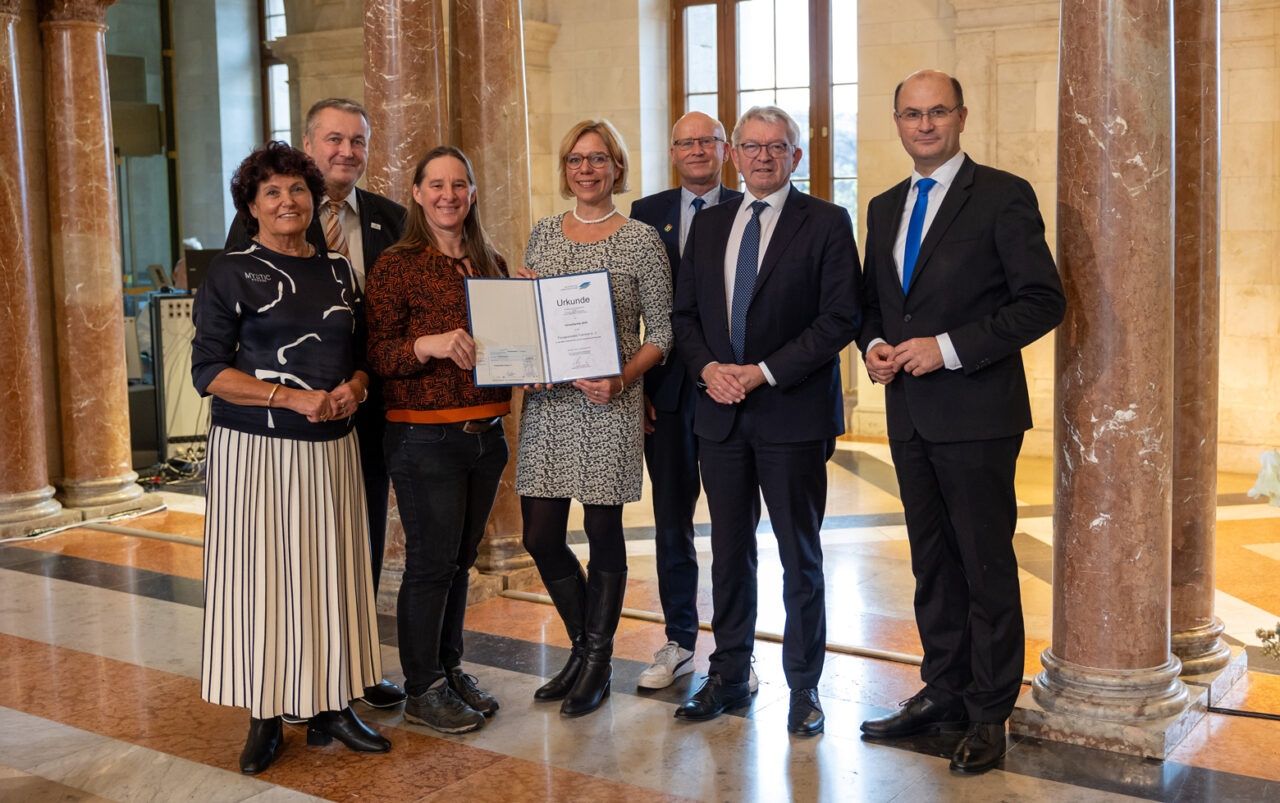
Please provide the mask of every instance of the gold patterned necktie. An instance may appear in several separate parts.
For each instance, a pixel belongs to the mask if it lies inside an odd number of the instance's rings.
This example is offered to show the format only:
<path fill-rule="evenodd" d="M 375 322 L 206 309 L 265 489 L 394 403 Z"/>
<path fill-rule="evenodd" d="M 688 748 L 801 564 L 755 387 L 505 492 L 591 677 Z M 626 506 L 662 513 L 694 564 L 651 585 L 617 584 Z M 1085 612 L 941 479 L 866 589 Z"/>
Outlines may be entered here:
<path fill-rule="evenodd" d="M 328 200 L 326 203 L 329 214 L 325 229 L 326 243 L 329 251 L 336 251 L 349 259 L 349 252 L 345 236 L 342 229 L 340 213 L 346 202 L 342 201 Z"/>

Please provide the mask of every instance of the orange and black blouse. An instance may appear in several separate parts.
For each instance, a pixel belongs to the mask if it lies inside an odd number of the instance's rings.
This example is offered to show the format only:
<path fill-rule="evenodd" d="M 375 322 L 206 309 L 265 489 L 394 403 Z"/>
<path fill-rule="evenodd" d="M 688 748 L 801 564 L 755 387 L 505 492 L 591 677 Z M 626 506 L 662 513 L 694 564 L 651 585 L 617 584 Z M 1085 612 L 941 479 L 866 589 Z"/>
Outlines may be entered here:
<path fill-rule="evenodd" d="M 368 361 L 371 368 L 384 379 L 383 394 L 387 420 L 414 423 L 445 423 L 502 416 L 510 410 L 510 389 L 501 387 L 476 388 L 471 370 L 464 370 L 448 359 L 430 359 L 423 365 L 414 354 L 414 344 L 418 337 L 445 333 L 460 328 L 470 331 L 462 262 L 429 247 L 425 251 L 383 254 L 368 273 L 365 302 L 368 324 Z M 499 258 L 499 268 L 505 276 L 506 264 Z"/>

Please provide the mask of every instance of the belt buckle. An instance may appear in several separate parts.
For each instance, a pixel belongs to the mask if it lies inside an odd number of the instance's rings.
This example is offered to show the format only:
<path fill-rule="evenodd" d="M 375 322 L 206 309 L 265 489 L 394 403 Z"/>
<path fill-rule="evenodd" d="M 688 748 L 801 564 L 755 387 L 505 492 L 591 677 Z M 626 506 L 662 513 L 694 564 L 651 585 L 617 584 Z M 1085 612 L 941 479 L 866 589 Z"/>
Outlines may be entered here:
<path fill-rule="evenodd" d="M 482 434 L 493 428 L 493 418 L 486 420 L 469 420 L 462 423 L 462 431 L 467 434 Z"/>

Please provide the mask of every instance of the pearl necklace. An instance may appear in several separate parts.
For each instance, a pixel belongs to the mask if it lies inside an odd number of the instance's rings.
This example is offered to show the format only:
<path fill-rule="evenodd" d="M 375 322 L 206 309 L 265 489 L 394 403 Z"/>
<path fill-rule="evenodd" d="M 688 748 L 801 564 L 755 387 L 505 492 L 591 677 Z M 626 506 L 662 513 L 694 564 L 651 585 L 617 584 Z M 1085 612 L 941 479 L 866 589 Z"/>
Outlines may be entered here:
<path fill-rule="evenodd" d="M 595 219 L 585 219 L 578 214 L 575 207 L 572 211 L 573 217 L 579 222 L 587 225 L 598 224 L 608 220 L 617 213 L 617 209 L 611 206 L 611 211 L 602 217 Z"/>

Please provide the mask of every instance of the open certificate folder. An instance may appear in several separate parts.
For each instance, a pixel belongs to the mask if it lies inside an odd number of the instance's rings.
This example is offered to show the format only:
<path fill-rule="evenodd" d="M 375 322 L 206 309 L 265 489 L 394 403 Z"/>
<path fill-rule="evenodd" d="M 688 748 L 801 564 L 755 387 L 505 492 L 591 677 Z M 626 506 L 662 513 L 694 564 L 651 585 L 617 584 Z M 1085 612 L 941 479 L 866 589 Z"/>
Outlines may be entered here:
<path fill-rule="evenodd" d="M 604 271 L 531 279 L 465 279 L 472 336 L 476 343 L 475 384 L 480 387 L 542 383 L 558 383 L 616 375 L 621 373 L 609 274 Z"/>

